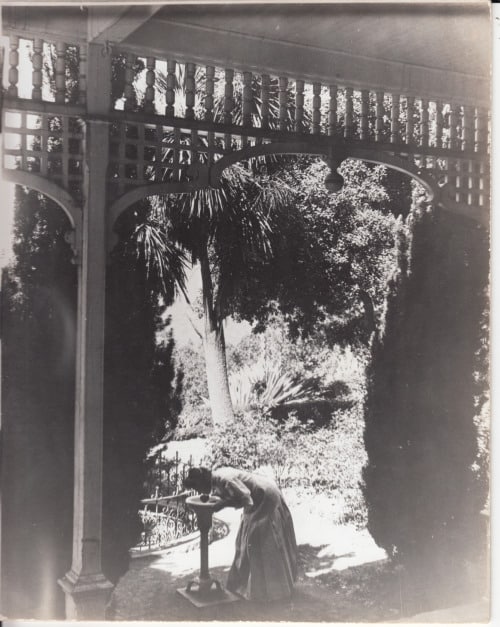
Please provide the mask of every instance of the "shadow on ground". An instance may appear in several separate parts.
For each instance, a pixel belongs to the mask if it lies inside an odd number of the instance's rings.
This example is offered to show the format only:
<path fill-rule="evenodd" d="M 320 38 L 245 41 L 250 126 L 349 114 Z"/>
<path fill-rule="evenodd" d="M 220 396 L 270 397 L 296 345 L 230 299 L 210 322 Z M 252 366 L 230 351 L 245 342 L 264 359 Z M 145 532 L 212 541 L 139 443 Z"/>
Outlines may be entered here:
<path fill-rule="evenodd" d="M 108 613 L 108 618 L 116 620 L 187 621 L 232 621 L 349 622 L 407 622 L 410 615 L 431 609 L 435 612 L 412 617 L 412 622 L 478 622 L 487 619 L 487 604 L 482 603 L 443 610 L 422 606 L 415 608 L 415 599 L 406 599 L 400 573 L 387 559 L 337 571 L 331 567 L 334 562 L 346 556 L 337 555 L 324 558 L 324 547 L 301 545 L 299 549 L 300 572 L 293 600 L 256 605 L 244 600 L 229 604 L 200 609 L 195 607 L 176 592 L 177 588 L 183 588 L 197 573 L 197 550 L 176 556 L 177 562 L 187 561 L 186 565 L 178 564 L 178 570 L 183 574 L 173 574 L 166 569 L 167 556 L 146 557 L 134 560 L 130 569 L 117 586 Z M 225 583 L 228 566 L 218 566 L 211 569 L 212 576 Z"/>
<path fill-rule="evenodd" d="M 133 559 L 128 572 L 118 582 L 109 605 L 108 618 L 118 620 L 179 621 L 216 620 L 220 621 L 363 622 L 397 622 L 420 613 L 441 610 L 446 605 L 436 606 L 415 594 L 415 590 L 406 584 L 402 573 L 375 543 L 366 529 L 357 529 L 353 526 L 335 526 L 323 519 L 311 520 L 311 513 L 296 511 L 294 515 L 299 546 L 299 573 L 294 598 L 285 601 L 256 605 L 243 600 L 234 603 L 199 609 L 177 593 L 177 589 L 185 587 L 188 581 L 196 577 L 199 569 L 199 548 L 196 542 L 175 547 L 161 554 Z M 224 584 L 232 561 L 240 514 L 234 510 L 223 510 L 220 514 L 229 531 L 227 536 L 212 543 L 209 550 L 210 570 L 212 576 Z M 472 622 L 470 618 L 471 605 L 466 608 L 453 608 L 433 622 Z M 473 612 L 478 622 L 484 620 L 486 603 L 481 603 Z M 447 606 L 470 602 L 463 598 Z M 460 615 L 468 617 L 465 621 L 461 621 Z"/>

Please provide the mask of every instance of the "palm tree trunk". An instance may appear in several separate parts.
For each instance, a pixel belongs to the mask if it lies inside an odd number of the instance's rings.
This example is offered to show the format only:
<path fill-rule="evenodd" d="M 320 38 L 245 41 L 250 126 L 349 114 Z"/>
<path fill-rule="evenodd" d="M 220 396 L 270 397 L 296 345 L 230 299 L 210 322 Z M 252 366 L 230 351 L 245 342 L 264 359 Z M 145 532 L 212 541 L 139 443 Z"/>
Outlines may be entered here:
<path fill-rule="evenodd" d="M 214 426 L 224 425 L 234 419 L 234 415 L 229 387 L 226 359 L 226 352 L 223 325 L 223 320 L 214 309 L 213 286 L 207 250 L 204 246 L 200 259 L 200 264 L 202 284 L 204 315 L 204 332 L 203 341 L 209 398 Z"/>

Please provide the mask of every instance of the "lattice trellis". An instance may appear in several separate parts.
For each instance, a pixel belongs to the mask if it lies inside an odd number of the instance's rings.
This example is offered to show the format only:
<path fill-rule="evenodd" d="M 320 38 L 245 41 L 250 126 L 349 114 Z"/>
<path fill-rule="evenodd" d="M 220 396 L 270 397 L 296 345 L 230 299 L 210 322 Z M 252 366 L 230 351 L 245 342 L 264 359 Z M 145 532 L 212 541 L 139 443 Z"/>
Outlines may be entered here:
<path fill-rule="evenodd" d="M 4 114 L 3 127 L 3 167 L 8 170 L 20 170 L 37 174 L 54 182 L 69 192 L 77 199 L 81 196 L 83 181 L 83 171 L 84 149 L 83 145 L 84 133 L 82 119 L 71 115 L 34 114 L 23 111 L 16 112 L 7 110 Z"/>

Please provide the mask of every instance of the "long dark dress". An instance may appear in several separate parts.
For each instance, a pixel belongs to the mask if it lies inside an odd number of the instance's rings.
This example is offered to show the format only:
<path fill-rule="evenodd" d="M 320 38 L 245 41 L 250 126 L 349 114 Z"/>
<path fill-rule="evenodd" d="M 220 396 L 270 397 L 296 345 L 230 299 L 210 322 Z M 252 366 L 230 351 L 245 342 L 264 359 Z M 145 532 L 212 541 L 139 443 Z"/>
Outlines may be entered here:
<path fill-rule="evenodd" d="M 243 512 L 237 536 L 235 557 L 228 576 L 227 588 L 232 591 L 252 600 L 277 600 L 291 596 L 297 573 L 297 548 L 292 518 L 281 492 L 273 481 L 264 477 L 231 468 L 225 467 L 212 472 L 212 490 L 214 494 L 236 506 L 243 507 Z"/>

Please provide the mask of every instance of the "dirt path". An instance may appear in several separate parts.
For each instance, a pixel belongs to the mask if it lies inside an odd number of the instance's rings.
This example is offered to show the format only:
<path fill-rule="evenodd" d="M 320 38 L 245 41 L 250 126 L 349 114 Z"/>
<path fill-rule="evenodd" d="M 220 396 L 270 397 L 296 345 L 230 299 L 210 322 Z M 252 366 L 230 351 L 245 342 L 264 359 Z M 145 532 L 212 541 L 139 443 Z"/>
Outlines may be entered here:
<path fill-rule="evenodd" d="M 352 527 L 335 527 L 322 517 L 315 517 L 305 509 L 296 509 L 293 513 L 299 546 L 300 574 L 293 600 L 254 607 L 246 601 L 199 610 L 175 592 L 196 575 L 199 565 L 198 546 L 179 546 L 159 555 L 133 559 L 130 569 L 120 581 L 115 591 L 110 609 L 110 618 L 125 620 L 247 620 L 326 621 L 375 620 L 372 604 L 359 600 L 360 587 L 348 583 L 353 579 L 359 580 L 359 574 L 353 575 L 353 570 L 370 566 L 377 569 L 384 568 L 385 555 L 374 543 L 366 531 L 360 531 Z M 239 523 L 240 513 L 233 510 L 225 510 L 219 514 L 231 531 L 228 536 L 210 545 L 211 575 L 224 582 L 233 557 L 235 537 Z M 385 617 L 398 618 L 397 604 L 380 613 Z M 363 589 L 362 596 L 371 592 Z M 374 579 L 367 574 L 366 580 Z"/>
<path fill-rule="evenodd" d="M 256 621 L 397 622 L 433 608 L 426 607 L 406 598 L 400 572 L 391 563 L 365 530 L 359 530 L 352 526 L 333 526 L 326 518 L 316 517 L 309 511 L 300 508 L 293 511 L 299 550 L 300 571 L 294 598 L 289 601 L 263 604 L 256 607 L 245 601 L 201 609 L 194 607 L 175 591 L 197 575 L 199 564 L 198 546 L 192 544 L 175 547 L 167 553 L 132 560 L 130 569 L 119 582 L 114 592 L 108 618 L 118 620 L 181 621 L 211 620 L 228 621 L 252 620 Z M 235 540 L 240 514 L 231 509 L 218 514 L 228 525 L 230 532 L 228 536 L 211 544 L 209 554 L 211 575 L 224 583 L 233 557 Z M 461 622 L 459 616 L 464 613 L 471 623 L 469 609 L 451 608 L 440 622 Z M 485 608 L 483 603 L 479 609 L 474 608 L 474 616 L 484 617 Z"/>

